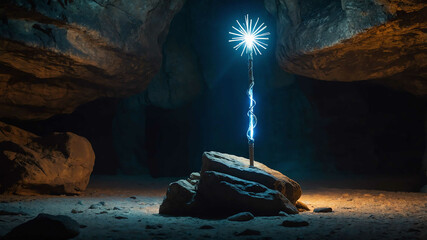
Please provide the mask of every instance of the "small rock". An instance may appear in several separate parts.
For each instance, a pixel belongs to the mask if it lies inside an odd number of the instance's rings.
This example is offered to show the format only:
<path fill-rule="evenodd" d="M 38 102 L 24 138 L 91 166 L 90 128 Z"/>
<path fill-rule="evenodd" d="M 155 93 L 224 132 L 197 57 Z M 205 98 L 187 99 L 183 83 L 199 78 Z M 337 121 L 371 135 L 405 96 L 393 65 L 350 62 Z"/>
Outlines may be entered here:
<path fill-rule="evenodd" d="M 282 211 L 281 211 L 277 214 L 280 216 L 289 216 L 286 212 Z"/>
<path fill-rule="evenodd" d="M 120 220 L 123 219 L 129 219 L 127 217 L 119 216 L 115 216 L 115 218 Z"/>
<path fill-rule="evenodd" d="M 304 203 L 300 201 L 297 201 L 296 204 L 297 209 L 301 212 L 306 211 L 310 211 L 310 208 Z"/>
<path fill-rule="evenodd" d="M 122 210 L 122 209 L 118 207 L 114 207 L 113 210 Z"/>
<path fill-rule="evenodd" d="M 318 213 L 323 213 L 332 212 L 332 208 L 328 207 L 318 207 L 320 208 L 316 208 L 312 211 Z"/>
<path fill-rule="evenodd" d="M 156 224 L 158 225 L 146 225 L 146 227 L 144 228 L 149 229 L 157 229 L 162 228 L 162 225 L 160 224 Z"/>
<path fill-rule="evenodd" d="M 203 225 L 198 229 L 214 229 L 214 227 L 210 225 Z"/>
<path fill-rule="evenodd" d="M 286 221 L 282 222 L 281 226 L 288 227 L 302 227 L 307 226 L 310 224 L 306 221 L 298 221 L 284 220 Z"/>
<path fill-rule="evenodd" d="M 82 225 L 82 224 L 78 226 L 81 228 L 86 228 L 88 226 L 86 225 Z"/>
<path fill-rule="evenodd" d="M 234 233 L 235 236 L 246 236 L 257 235 L 261 235 L 261 232 L 256 230 L 251 229 L 247 229 L 239 233 Z"/>
<path fill-rule="evenodd" d="M 190 179 L 195 180 L 200 180 L 201 176 L 199 172 L 194 172 L 190 174 Z"/>
<path fill-rule="evenodd" d="M 71 212 L 72 213 L 74 214 L 81 213 L 84 211 L 75 210 L 77 209 L 72 209 Z"/>
<path fill-rule="evenodd" d="M 136 196 L 132 196 L 128 198 L 135 199 L 136 199 Z"/>
<path fill-rule="evenodd" d="M 99 203 L 90 205 L 89 209 L 98 209 L 102 207 L 102 206 L 106 206 L 106 203 L 102 201 L 100 202 Z"/>
<path fill-rule="evenodd" d="M 101 206 L 98 204 L 94 204 L 90 205 L 89 209 L 99 209 Z"/>
<path fill-rule="evenodd" d="M 190 184 L 195 185 L 199 183 L 199 180 L 195 180 L 188 178 L 187 180 Z"/>
<path fill-rule="evenodd" d="M 98 214 L 105 214 L 109 212 L 106 211 L 102 211 Z"/>
<path fill-rule="evenodd" d="M 76 237 L 79 233 L 80 225 L 76 221 L 71 218 L 67 216 L 59 215 L 51 215 L 42 213 L 35 218 L 24 223 L 16 227 L 9 232 L 3 239 L 68 239 Z"/>
<path fill-rule="evenodd" d="M 252 213 L 248 212 L 243 212 L 241 213 L 240 213 L 233 215 L 229 217 L 228 218 L 229 221 L 248 221 L 254 219 L 254 215 Z"/>

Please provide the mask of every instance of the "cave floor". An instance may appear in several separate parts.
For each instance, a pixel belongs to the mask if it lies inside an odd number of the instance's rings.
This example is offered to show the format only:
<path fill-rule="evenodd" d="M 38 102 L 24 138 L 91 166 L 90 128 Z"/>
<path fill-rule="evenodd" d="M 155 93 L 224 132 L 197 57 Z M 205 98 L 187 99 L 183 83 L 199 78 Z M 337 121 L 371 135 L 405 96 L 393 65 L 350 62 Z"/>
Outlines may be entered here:
<path fill-rule="evenodd" d="M 303 186 L 303 195 L 300 200 L 305 203 L 312 209 L 316 207 L 331 207 L 334 212 L 326 213 L 303 212 L 297 215 L 289 216 L 259 217 L 247 222 L 231 222 L 227 220 L 208 220 L 189 217 L 172 217 L 159 215 L 158 210 L 166 190 L 168 183 L 175 179 L 153 179 L 145 177 L 129 177 L 97 176 L 92 179 L 86 192 L 79 196 L 26 196 L 0 195 L 0 210 L 24 213 L 19 215 L 8 215 L 0 214 L 0 236 L 4 235 L 14 227 L 35 217 L 40 213 L 69 216 L 77 221 L 82 227 L 80 233 L 75 239 L 229 239 L 233 238 L 238 239 L 427 239 L 427 193 L 383 191 L 339 188 L 324 188 Z M 284 220 L 301 220 L 309 222 L 309 226 L 295 228 L 280 226 Z M 259 231 L 261 235 L 235 236 L 247 229 Z M 200 229 L 205 225 L 210 225 L 212 229 Z M 89 209 L 92 204 L 96 205 L 94 209 Z M 104 205 L 98 203 L 104 201 Z"/>

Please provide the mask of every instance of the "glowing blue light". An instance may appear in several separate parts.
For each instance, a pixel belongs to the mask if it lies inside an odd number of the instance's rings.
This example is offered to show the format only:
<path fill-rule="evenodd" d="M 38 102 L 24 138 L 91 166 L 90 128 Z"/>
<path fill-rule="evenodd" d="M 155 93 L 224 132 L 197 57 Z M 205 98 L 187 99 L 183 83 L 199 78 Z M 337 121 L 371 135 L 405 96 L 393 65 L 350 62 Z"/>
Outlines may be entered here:
<path fill-rule="evenodd" d="M 245 51 L 248 55 L 249 69 L 249 87 L 247 92 L 249 99 L 249 110 L 247 114 L 249 118 L 249 126 L 246 134 L 249 142 L 253 144 L 254 140 L 254 129 L 257 123 L 257 119 L 253 111 L 256 104 L 256 102 L 253 97 L 253 89 L 254 85 L 253 72 L 253 51 L 256 54 L 254 55 L 261 54 L 260 48 L 265 49 L 269 45 L 263 42 L 270 39 L 267 36 L 271 34 L 268 32 L 262 33 L 268 27 L 262 23 L 258 26 L 259 18 L 258 18 L 253 26 L 251 18 L 250 20 L 247 14 L 245 17 L 245 21 L 242 25 L 237 19 L 238 28 L 231 26 L 237 32 L 230 32 L 228 33 L 234 36 L 229 42 L 238 42 L 233 48 L 236 50 L 243 46 L 243 50 L 241 51 L 241 57 Z"/>
<path fill-rule="evenodd" d="M 269 45 L 263 42 L 270 39 L 267 36 L 271 34 L 268 32 L 262 33 L 268 27 L 262 23 L 258 26 L 259 19 L 258 17 L 254 25 L 252 25 L 252 19 L 249 18 L 247 14 L 245 17 L 245 21 L 242 25 L 237 19 L 236 21 L 239 28 L 232 26 L 232 28 L 237 32 L 230 32 L 228 33 L 234 36 L 229 42 L 238 42 L 238 44 L 234 46 L 234 49 L 237 50 L 243 45 L 243 49 L 241 55 L 242 56 L 246 49 L 249 53 L 250 52 L 254 51 L 256 56 L 258 52 L 261 56 L 261 52 L 259 48 L 265 49 Z"/>

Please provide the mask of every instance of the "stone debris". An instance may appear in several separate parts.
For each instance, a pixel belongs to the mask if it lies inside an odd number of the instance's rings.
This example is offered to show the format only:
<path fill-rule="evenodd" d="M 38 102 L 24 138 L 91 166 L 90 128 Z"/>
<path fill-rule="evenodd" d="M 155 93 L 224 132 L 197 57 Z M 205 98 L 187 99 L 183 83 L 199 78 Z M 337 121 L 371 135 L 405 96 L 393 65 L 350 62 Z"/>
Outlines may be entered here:
<path fill-rule="evenodd" d="M 252 213 L 248 212 L 241 212 L 243 213 L 239 213 L 231 216 L 227 218 L 230 221 L 248 221 L 254 219 L 254 217 Z"/>
<path fill-rule="evenodd" d="M 320 208 L 315 208 L 313 211 L 313 212 L 318 213 L 325 213 L 332 212 L 332 208 L 328 207 L 318 207 Z"/>

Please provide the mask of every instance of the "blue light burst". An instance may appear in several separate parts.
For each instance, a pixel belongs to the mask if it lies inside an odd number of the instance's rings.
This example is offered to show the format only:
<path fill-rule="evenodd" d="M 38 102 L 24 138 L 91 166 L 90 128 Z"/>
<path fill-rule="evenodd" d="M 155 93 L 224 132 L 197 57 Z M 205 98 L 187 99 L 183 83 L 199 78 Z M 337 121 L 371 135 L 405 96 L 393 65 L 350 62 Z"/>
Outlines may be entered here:
<path fill-rule="evenodd" d="M 268 32 L 262 33 L 268 27 L 262 23 L 258 26 L 259 19 L 258 17 L 254 25 L 252 25 L 252 19 L 249 19 L 248 14 L 245 17 L 245 23 L 241 24 L 237 19 L 236 21 L 239 28 L 232 26 L 232 28 L 237 32 L 230 32 L 228 33 L 234 36 L 229 42 L 238 42 L 238 44 L 234 46 L 234 49 L 237 50 L 243 45 L 243 49 L 240 56 L 242 56 L 246 49 L 248 54 L 254 51 L 255 55 L 260 54 L 261 56 L 261 52 L 259 48 L 265 49 L 269 45 L 263 42 L 270 39 L 267 36 L 271 34 Z"/>

